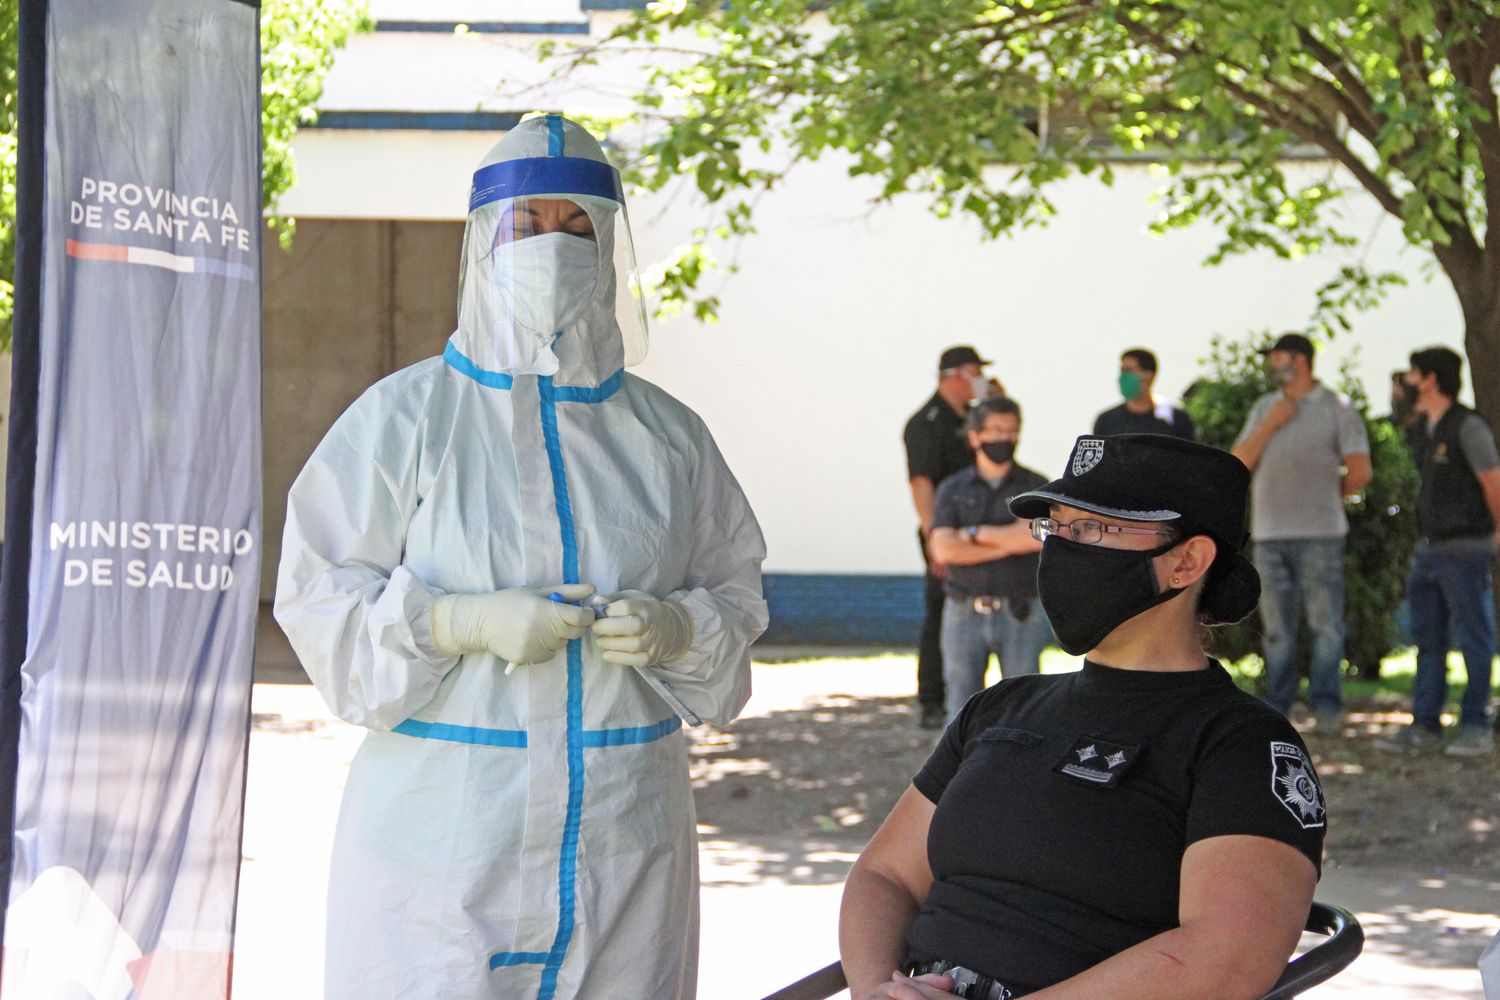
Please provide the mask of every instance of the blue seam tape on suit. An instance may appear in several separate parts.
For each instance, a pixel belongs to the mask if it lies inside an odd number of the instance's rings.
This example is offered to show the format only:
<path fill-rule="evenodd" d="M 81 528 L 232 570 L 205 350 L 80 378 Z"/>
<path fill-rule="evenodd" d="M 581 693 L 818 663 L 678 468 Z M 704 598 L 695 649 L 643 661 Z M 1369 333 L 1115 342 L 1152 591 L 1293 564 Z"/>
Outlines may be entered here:
<path fill-rule="evenodd" d="M 557 114 L 547 114 L 546 120 L 548 135 L 548 157 L 561 157 L 565 155 L 565 139 L 562 116 Z"/>
<path fill-rule="evenodd" d="M 523 730 L 503 730 L 463 726 L 409 719 L 392 729 L 392 732 L 409 737 L 481 746 L 525 749 L 528 745 L 527 733 Z M 681 729 L 681 720 L 674 716 L 650 726 L 606 728 L 582 731 L 582 743 L 585 748 L 602 748 L 644 744 L 659 740 Z"/>
<path fill-rule="evenodd" d="M 455 345 L 450 342 L 445 349 L 443 356 L 445 363 L 460 373 L 487 387 L 508 390 L 513 387 L 514 377 L 504 372 L 494 372 L 483 369 L 457 349 Z"/>
<path fill-rule="evenodd" d="M 489 969 L 493 971 L 499 968 L 531 964 L 543 964 L 548 960 L 550 952 L 502 952 L 491 956 L 489 960 Z"/>
<path fill-rule="evenodd" d="M 464 726 L 408 719 L 393 728 L 392 732 L 411 737 L 483 746 L 517 748 L 527 748 L 527 733 L 522 730 L 506 730 Z"/>
<path fill-rule="evenodd" d="M 542 971 L 537 1000 L 551 1000 L 555 993 L 559 974 L 573 931 L 576 884 L 576 867 L 584 789 L 582 722 L 582 661 L 580 640 L 571 640 L 567 647 L 567 743 L 568 789 L 567 808 L 559 860 L 559 919 L 554 943 Z M 554 490 L 554 497 L 561 535 L 564 583 L 575 584 L 580 581 L 576 537 L 557 422 L 556 399 L 551 377 L 543 376 L 539 378 L 540 416 Z"/>
<path fill-rule="evenodd" d="M 528 964 L 543 965 L 537 1000 L 552 1000 L 574 927 L 577 856 L 584 789 L 583 748 L 635 745 L 661 739 L 680 728 L 680 721 L 674 717 L 650 726 L 585 731 L 582 727 L 582 642 L 573 639 L 567 645 L 567 735 L 568 797 L 559 864 L 559 915 L 553 947 L 548 952 L 501 952 L 489 956 L 489 970 Z M 615 394 L 623 383 L 623 370 L 617 371 L 597 387 L 555 386 L 548 375 L 538 379 L 541 424 L 551 473 L 562 544 L 564 583 L 580 582 L 577 545 L 557 422 L 557 402 L 601 403 Z M 525 731 L 493 730 L 407 720 L 393 730 L 404 735 L 478 745 L 526 747 Z M 509 373 L 486 371 L 449 343 L 444 352 L 444 362 L 456 371 L 489 388 L 512 390 L 515 380 Z"/>
<path fill-rule="evenodd" d="M 617 371 L 597 387 L 574 386 L 555 386 L 546 378 L 540 387 L 547 402 L 601 403 L 612 397 L 622 386 L 624 373 L 622 369 Z M 512 390 L 515 378 L 507 373 L 490 371 L 482 368 L 456 348 L 450 342 L 445 349 L 443 356 L 445 363 L 456 371 L 489 388 Z"/>
<path fill-rule="evenodd" d="M 623 368 L 612 375 L 597 387 L 569 386 L 552 386 L 549 379 L 546 390 L 552 400 L 559 402 L 599 403 L 608 399 L 621 387 L 623 380 Z"/>
<path fill-rule="evenodd" d="M 587 748 L 612 747 L 650 743 L 661 739 L 681 729 L 682 722 L 676 715 L 653 725 L 638 727 L 632 727 L 596 730 L 584 730 L 583 735 L 583 745 Z"/>

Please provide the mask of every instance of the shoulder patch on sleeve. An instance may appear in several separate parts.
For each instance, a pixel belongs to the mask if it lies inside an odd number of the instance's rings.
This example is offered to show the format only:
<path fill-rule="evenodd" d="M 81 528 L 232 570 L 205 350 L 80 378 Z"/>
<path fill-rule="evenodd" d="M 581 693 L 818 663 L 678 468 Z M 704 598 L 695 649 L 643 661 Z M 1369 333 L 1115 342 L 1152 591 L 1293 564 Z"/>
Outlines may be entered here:
<path fill-rule="evenodd" d="M 1325 826 L 1326 806 L 1314 767 L 1300 747 L 1292 743 L 1271 740 L 1270 751 L 1272 770 L 1271 790 L 1304 830 Z"/>

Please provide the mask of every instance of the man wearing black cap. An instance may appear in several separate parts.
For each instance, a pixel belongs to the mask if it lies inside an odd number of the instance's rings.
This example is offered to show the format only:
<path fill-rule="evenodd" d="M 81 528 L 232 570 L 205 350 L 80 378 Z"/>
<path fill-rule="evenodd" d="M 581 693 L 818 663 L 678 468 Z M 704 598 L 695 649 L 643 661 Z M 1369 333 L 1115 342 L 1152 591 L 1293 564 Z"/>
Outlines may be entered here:
<path fill-rule="evenodd" d="M 912 499 L 919 518 L 919 542 L 926 570 L 924 585 L 924 615 L 919 641 L 917 686 L 922 728 L 941 728 L 945 719 L 943 668 L 940 644 L 942 607 L 944 602 L 943 565 L 932 557 L 927 542 L 931 530 L 938 484 L 949 476 L 973 465 L 973 455 L 963 431 L 965 413 L 970 402 L 988 394 L 990 385 L 982 369 L 987 364 L 972 346 L 953 346 L 940 354 L 937 391 L 907 422 L 903 434 Z"/>
<path fill-rule="evenodd" d="M 1251 505 L 1255 563 L 1263 583 L 1260 607 L 1263 623 L 1268 703 L 1289 716 L 1297 690 L 1296 635 L 1305 610 L 1312 639 L 1308 700 L 1319 729 L 1338 734 L 1342 728 L 1341 664 L 1344 645 L 1344 539 L 1348 530 L 1342 498 L 1356 494 L 1371 478 L 1369 447 L 1363 420 L 1346 399 L 1320 384 L 1312 375 L 1314 347 L 1305 336 L 1288 332 L 1266 352 L 1267 363 L 1282 388 L 1257 400 L 1231 452 L 1252 472 Z"/>

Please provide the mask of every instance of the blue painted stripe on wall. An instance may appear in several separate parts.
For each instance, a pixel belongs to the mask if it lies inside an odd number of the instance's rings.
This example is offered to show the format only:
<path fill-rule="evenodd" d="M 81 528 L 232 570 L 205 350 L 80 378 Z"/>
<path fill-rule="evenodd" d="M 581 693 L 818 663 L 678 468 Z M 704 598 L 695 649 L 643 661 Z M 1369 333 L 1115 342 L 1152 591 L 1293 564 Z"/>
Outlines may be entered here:
<path fill-rule="evenodd" d="M 318 119 L 314 124 L 300 126 L 309 129 L 353 130 L 401 130 L 490 132 L 511 130 L 522 120 L 522 112 L 454 111 L 327 110 L 319 112 Z"/>
<path fill-rule="evenodd" d="M 763 585 L 770 612 L 770 626 L 759 642 L 763 645 L 809 645 L 915 647 L 921 627 L 923 599 L 923 577 L 917 575 L 833 574 L 769 574 L 764 575 Z"/>
<path fill-rule="evenodd" d="M 588 22 L 535 22 L 381 20 L 374 25 L 375 32 L 436 33 L 454 34 L 461 25 L 469 32 L 484 34 L 523 34 L 586 35 L 590 32 Z"/>

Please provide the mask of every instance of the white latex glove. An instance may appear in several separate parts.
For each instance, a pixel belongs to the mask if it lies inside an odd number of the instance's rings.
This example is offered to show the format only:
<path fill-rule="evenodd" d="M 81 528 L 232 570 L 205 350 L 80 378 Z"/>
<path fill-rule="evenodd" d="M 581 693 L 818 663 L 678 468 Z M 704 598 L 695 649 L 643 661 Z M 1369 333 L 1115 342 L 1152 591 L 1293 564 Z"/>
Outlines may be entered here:
<path fill-rule="evenodd" d="M 434 643 L 444 655 L 452 656 L 467 652 L 487 651 L 512 663 L 525 665 L 545 661 L 572 639 L 581 638 L 595 618 L 590 609 L 552 601 L 548 596 L 556 592 L 569 601 L 583 601 L 595 593 L 594 585 L 576 584 L 537 588 L 519 587 L 475 595 L 443 595 L 434 599 L 431 610 L 431 627 Z"/>
<path fill-rule="evenodd" d="M 691 619 L 685 610 L 674 602 L 660 600 L 641 591 L 624 591 L 598 599 L 605 604 L 604 616 L 594 623 L 593 629 L 602 658 L 608 662 L 636 668 L 670 662 L 679 658 L 687 651 L 692 639 Z"/>

